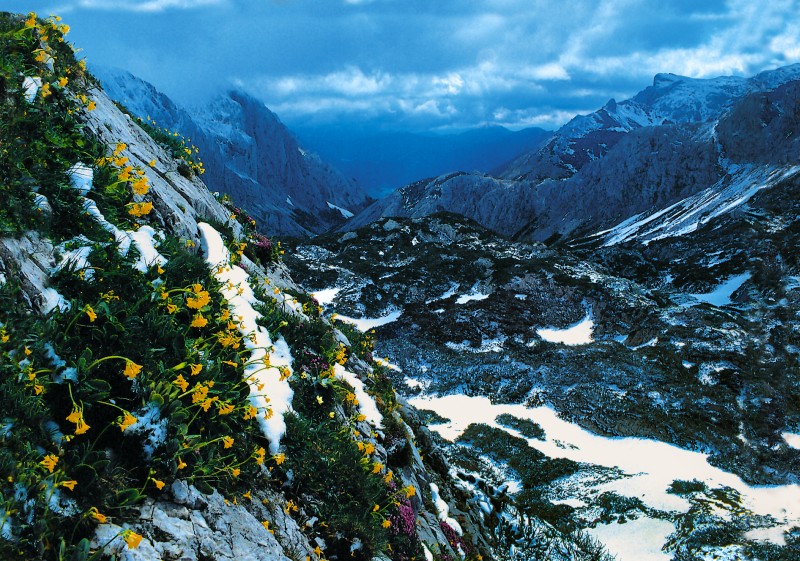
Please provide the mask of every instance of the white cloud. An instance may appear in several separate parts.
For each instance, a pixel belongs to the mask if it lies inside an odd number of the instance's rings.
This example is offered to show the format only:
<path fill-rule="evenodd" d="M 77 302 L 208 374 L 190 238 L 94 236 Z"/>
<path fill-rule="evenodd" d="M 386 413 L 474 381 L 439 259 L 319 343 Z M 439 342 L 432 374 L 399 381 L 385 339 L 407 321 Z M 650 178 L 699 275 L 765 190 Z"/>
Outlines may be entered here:
<path fill-rule="evenodd" d="M 110 10 L 123 10 L 137 12 L 160 12 L 171 8 L 180 9 L 190 9 L 225 3 L 226 0 L 78 0 L 77 7 L 89 9 Z"/>

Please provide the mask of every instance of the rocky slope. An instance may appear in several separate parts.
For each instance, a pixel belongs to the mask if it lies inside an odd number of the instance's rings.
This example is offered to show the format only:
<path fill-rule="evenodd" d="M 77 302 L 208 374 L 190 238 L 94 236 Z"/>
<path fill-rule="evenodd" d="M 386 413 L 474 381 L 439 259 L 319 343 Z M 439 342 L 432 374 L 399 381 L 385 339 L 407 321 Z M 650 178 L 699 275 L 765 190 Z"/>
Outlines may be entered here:
<path fill-rule="evenodd" d="M 548 538 L 548 550 L 563 559 L 598 559 L 603 556 L 592 542 L 566 539 L 547 522 L 531 519 L 504 503 L 503 492 L 454 470 L 443 445 L 426 429 L 417 412 L 396 394 L 383 366 L 371 359 L 372 338 L 343 324 L 335 327 L 289 277 L 276 246 L 254 231 L 250 217 L 213 197 L 182 153 L 170 150 L 120 110 L 92 80 L 62 37 L 68 30 L 55 20 L 1 13 L 0 46 L 10 55 L 0 82 L 2 136 L 0 162 L 3 171 L 0 252 L 0 395 L 4 412 L 0 440 L 1 556 L 5 559 L 312 559 L 526 559 L 543 544 L 523 541 L 528 534 Z"/>
<path fill-rule="evenodd" d="M 496 178 L 475 174 L 453 174 L 417 182 L 372 205 L 346 225 L 349 230 L 363 226 L 379 217 L 397 216 L 417 218 L 441 211 L 458 213 L 506 236 L 549 242 L 578 238 L 611 228 L 640 213 L 652 214 L 708 189 L 714 192 L 730 189 L 736 192 L 745 172 L 767 177 L 778 169 L 787 171 L 798 159 L 785 156 L 793 153 L 793 136 L 772 134 L 768 150 L 763 142 L 753 145 L 746 154 L 729 141 L 738 137 L 739 146 L 750 132 L 736 127 L 762 120 L 767 131 L 788 127 L 794 110 L 794 84 L 800 73 L 800 65 L 793 65 L 747 79 L 727 78 L 696 80 L 670 75 L 657 75 L 653 85 L 628 101 L 611 102 L 593 114 L 577 117 L 556 132 L 544 147 L 513 162 Z M 774 109 L 759 108 L 759 98 L 769 98 Z M 720 140 L 718 130 L 724 131 L 725 138 Z"/>
<path fill-rule="evenodd" d="M 349 216 L 365 207 L 371 200 L 357 183 L 301 148 L 292 134 L 264 104 L 242 91 L 233 90 L 217 97 L 204 107 L 190 111 L 179 107 L 151 85 L 124 71 L 99 67 L 97 73 L 109 95 L 139 117 L 152 119 L 158 126 L 181 132 L 202 152 L 207 175 L 204 179 L 218 191 L 228 194 L 237 205 L 248 209 L 249 214 L 257 220 L 260 230 L 268 235 L 297 236 L 304 237 L 326 231 L 344 222 Z"/>
<path fill-rule="evenodd" d="M 753 483 L 786 485 L 787 493 L 796 493 L 800 453 L 791 435 L 800 430 L 800 413 L 794 397 L 800 389 L 797 368 L 798 305 L 796 252 L 797 177 L 791 177 L 681 237 L 660 239 L 643 246 L 634 241 L 600 248 L 549 248 L 537 243 L 510 242 L 456 215 L 441 214 L 419 219 L 384 219 L 353 232 L 324 236 L 296 247 L 286 262 L 302 286 L 331 301 L 332 308 L 350 318 L 371 318 L 379 341 L 376 352 L 389 358 L 399 367 L 390 374 L 409 396 L 422 392 L 425 399 L 444 394 L 491 397 L 492 402 L 552 407 L 561 417 L 602 436 L 651 438 L 708 454 L 710 462 Z M 733 549 L 741 559 L 762 559 L 766 546 L 746 535 L 764 521 L 732 513 L 730 504 L 707 520 L 705 507 L 682 514 L 648 511 L 655 506 L 625 502 L 639 498 L 636 487 L 618 486 L 614 500 L 596 491 L 615 478 L 605 467 L 557 463 L 561 453 L 541 458 L 494 426 L 472 425 L 458 439 L 466 447 L 457 463 L 462 469 L 476 469 L 469 459 L 476 449 L 512 468 L 499 478 L 519 478 L 524 491 L 515 497 L 531 511 L 563 527 L 602 528 L 617 518 L 661 521 L 672 535 L 669 550 L 681 559 Z M 724 536 L 692 533 L 733 524 L 738 529 Z M 525 425 L 511 419 L 511 434 L 518 436 Z"/>

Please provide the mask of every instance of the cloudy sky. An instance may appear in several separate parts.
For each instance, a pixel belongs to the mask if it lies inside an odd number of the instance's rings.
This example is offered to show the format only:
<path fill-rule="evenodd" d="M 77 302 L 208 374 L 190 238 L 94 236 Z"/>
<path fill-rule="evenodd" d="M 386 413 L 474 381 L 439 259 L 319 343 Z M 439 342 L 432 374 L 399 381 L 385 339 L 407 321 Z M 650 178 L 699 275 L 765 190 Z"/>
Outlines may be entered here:
<path fill-rule="evenodd" d="M 800 0 L 206 0 L 1 0 L 0 8 L 61 15 L 72 28 L 69 36 L 91 63 L 122 67 L 147 80 L 181 103 L 197 104 L 233 83 L 258 96 L 290 126 L 326 122 L 365 122 L 412 130 L 443 130 L 497 124 L 518 128 L 525 126 L 557 127 L 576 114 L 595 110 L 610 98 L 625 99 L 651 83 L 655 73 L 668 72 L 702 78 L 732 74 L 745 76 L 800 60 Z"/>

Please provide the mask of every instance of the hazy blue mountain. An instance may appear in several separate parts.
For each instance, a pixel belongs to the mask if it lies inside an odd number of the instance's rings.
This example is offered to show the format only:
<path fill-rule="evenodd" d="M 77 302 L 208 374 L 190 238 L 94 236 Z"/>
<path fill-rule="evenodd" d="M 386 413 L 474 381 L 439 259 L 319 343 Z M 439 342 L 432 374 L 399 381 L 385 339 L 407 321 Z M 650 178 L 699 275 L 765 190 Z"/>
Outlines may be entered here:
<path fill-rule="evenodd" d="M 232 90 L 218 96 L 207 105 L 190 111 L 178 106 L 148 83 L 124 71 L 102 68 L 95 71 L 110 96 L 124 105 L 133 113 L 143 118 L 150 117 L 160 126 L 179 131 L 190 139 L 199 149 L 207 171 L 203 178 L 212 190 L 229 194 L 236 204 L 247 209 L 265 233 L 287 236 L 307 236 L 321 233 L 341 224 L 352 214 L 367 206 L 371 200 L 358 184 L 321 160 L 318 156 L 301 148 L 288 128 L 261 102 L 245 92 Z"/>
<path fill-rule="evenodd" d="M 467 171 L 490 172 L 522 154 L 538 147 L 553 132 L 531 127 L 516 132 L 499 126 L 484 127 L 456 134 L 437 135 L 406 132 L 380 132 L 365 128 L 356 129 L 333 126 L 298 128 L 297 133 L 304 145 L 357 181 L 372 197 L 381 197 L 396 189 L 422 178 L 455 171 Z"/>
<path fill-rule="evenodd" d="M 726 77 L 702 81 L 663 73 L 656 76 L 652 85 L 629 100 L 618 102 L 612 100 L 592 114 L 575 117 L 539 147 L 505 166 L 496 178 L 477 173 L 444 175 L 414 183 L 375 203 L 349 222 L 346 227 L 352 230 L 384 216 L 420 217 L 447 210 L 468 217 L 499 233 L 523 239 L 550 241 L 589 236 L 595 241 L 611 235 L 603 230 L 615 229 L 616 236 L 629 220 L 654 220 L 650 216 L 686 200 L 685 207 L 709 209 L 704 201 L 709 198 L 719 203 L 712 212 L 724 212 L 747 200 L 756 190 L 776 184 L 798 162 L 792 139 L 799 133 L 796 116 L 796 80 L 800 79 L 800 65 L 792 65 L 746 79 Z M 702 216 L 684 224 L 696 228 Z M 744 141 L 754 135 L 759 141 L 751 145 Z M 690 196 L 703 199 L 692 202 Z"/>

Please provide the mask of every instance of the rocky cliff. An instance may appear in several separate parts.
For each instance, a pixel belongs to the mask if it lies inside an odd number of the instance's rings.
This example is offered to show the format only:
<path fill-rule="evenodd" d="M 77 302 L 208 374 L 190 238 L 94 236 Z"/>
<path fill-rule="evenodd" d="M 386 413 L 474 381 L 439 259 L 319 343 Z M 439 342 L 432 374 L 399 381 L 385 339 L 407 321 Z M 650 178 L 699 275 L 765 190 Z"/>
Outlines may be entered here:
<path fill-rule="evenodd" d="M 180 107 L 150 84 L 124 71 L 98 67 L 97 72 L 109 96 L 149 124 L 181 132 L 202 152 L 206 171 L 206 180 L 215 190 L 229 195 L 236 205 L 247 209 L 264 234 L 305 237 L 323 232 L 341 224 L 350 216 L 365 207 L 371 200 L 358 184 L 301 147 L 292 134 L 264 104 L 243 91 L 232 90 L 213 99 L 207 106 L 188 110 Z"/>
<path fill-rule="evenodd" d="M 383 367 L 372 359 L 372 336 L 322 318 L 317 303 L 297 288 L 281 263 L 281 247 L 254 230 L 252 218 L 213 196 L 198 175 L 201 164 L 119 110 L 88 73 L 63 38 L 68 29 L 56 20 L 2 13 L 0 17 L 0 47 L 9 55 L 0 80 L 2 198 L 0 250 L 0 395 L 3 406 L 0 454 L 0 555 L 5 559 L 292 559 L 509 559 L 524 520 L 500 509 L 493 488 L 458 479 L 445 454 L 411 407 L 396 395 Z"/>

